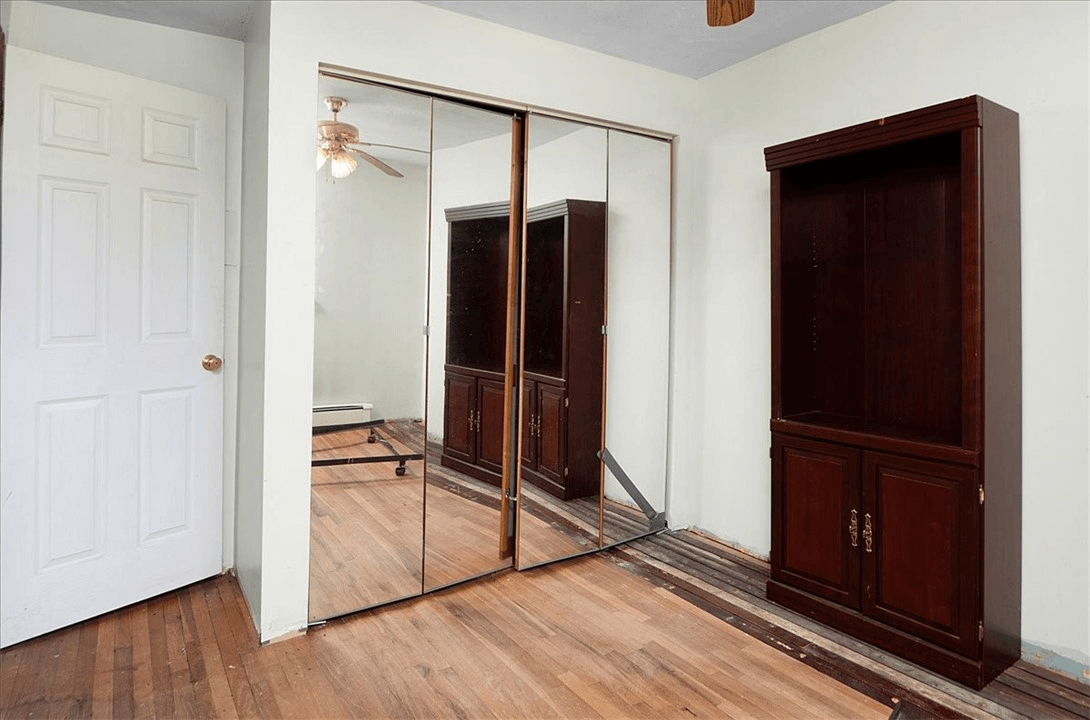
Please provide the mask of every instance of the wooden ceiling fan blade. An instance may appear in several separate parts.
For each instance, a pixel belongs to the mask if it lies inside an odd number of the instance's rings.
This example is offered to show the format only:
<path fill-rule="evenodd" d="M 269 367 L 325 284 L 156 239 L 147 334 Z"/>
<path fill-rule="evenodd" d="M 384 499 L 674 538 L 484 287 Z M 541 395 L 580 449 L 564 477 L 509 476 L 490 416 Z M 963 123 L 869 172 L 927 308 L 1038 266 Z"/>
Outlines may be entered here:
<path fill-rule="evenodd" d="M 381 170 L 391 176 L 400 178 L 404 177 L 401 173 L 377 158 L 364 151 L 354 147 L 347 147 L 346 149 L 360 156 L 365 160 Z"/>
<path fill-rule="evenodd" d="M 755 0 L 707 0 L 707 24 L 712 27 L 718 27 L 731 25 L 745 19 L 754 13 L 755 5 Z"/>

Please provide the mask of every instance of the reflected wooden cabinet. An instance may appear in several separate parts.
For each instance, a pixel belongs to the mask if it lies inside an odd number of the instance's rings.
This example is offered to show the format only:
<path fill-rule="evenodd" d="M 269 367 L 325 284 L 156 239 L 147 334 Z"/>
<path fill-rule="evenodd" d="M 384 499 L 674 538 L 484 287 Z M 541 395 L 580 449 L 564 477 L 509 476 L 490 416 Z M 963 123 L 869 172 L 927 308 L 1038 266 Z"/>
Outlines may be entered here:
<path fill-rule="evenodd" d="M 528 210 L 524 285 L 523 346 L 524 385 L 521 392 L 523 439 L 521 453 L 524 479 L 565 500 L 599 493 L 600 478 L 598 453 L 602 440 L 603 362 L 603 329 L 605 313 L 605 203 L 566 199 Z M 467 377 L 495 377 L 502 381 L 505 328 L 508 204 L 497 203 L 448 209 L 446 215 L 449 227 L 446 426 L 457 424 L 469 417 Z M 499 485 L 501 466 L 464 450 L 470 439 L 460 428 L 445 430 L 442 463 L 478 478 Z M 502 382 L 495 404 L 502 417 Z M 486 431 L 483 413 L 480 430 L 474 420 L 473 433 Z M 491 447 L 492 434 L 485 439 L 472 438 Z M 496 439 L 502 449 L 502 427 Z"/>
<path fill-rule="evenodd" d="M 443 464 L 462 470 L 468 465 L 495 474 L 502 472 L 504 388 L 502 375 L 480 371 L 447 369 L 445 380 L 444 448 Z"/>
<path fill-rule="evenodd" d="M 566 396 L 563 383 L 552 379 L 535 380 L 527 378 L 523 385 L 521 406 L 523 413 L 522 460 L 524 472 L 534 474 L 538 485 L 546 484 L 556 495 L 564 496 L 566 457 Z"/>
<path fill-rule="evenodd" d="M 972 97 L 772 147 L 765 150 L 772 190 L 772 538 L 769 598 L 970 686 L 980 688 L 1020 656 L 1021 547 L 1019 171 L 1017 114 L 981 98 Z"/>

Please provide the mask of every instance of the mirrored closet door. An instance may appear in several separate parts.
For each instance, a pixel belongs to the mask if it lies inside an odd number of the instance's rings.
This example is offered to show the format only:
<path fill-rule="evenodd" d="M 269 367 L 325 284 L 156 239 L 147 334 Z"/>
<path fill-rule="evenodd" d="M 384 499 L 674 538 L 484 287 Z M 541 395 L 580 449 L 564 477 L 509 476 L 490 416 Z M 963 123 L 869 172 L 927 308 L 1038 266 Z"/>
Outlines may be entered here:
<path fill-rule="evenodd" d="M 664 527 L 666 499 L 671 285 L 671 144 L 652 138 L 610 129 L 608 139 L 608 272 L 604 480 L 602 500 L 603 545 L 614 544 Z"/>
<path fill-rule="evenodd" d="M 606 277 L 607 130 L 599 127 L 531 114 L 528 120 L 528 154 L 526 174 L 527 207 L 522 257 L 520 414 L 521 449 L 518 532 L 518 568 L 525 568 L 596 549 L 600 546 L 599 509 L 601 469 L 597 455 L 602 443 Z"/>
<path fill-rule="evenodd" d="M 428 591 L 512 565 L 506 538 L 507 519 L 504 476 L 505 447 L 510 453 L 509 419 L 513 373 L 507 369 L 511 365 L 513 288 L 509 280 L 512 256 L 510 205 L 515 122 L 511 115 L 435 99 L 433 121 L 430 306 L 429 319 L 428 408 L 429 462 L 427 475 L 424 590 Z"/>
<path fill-rule="evenodd" d="M 671 254 L 670 143 L 626 132 L 530 114 L 527 174 L 527 212 L 523 258 L 520 503 L 517 567 L 524 568 L 608 546 L 665 528 Z"/>
<path fill-rule="evenodd" d="M 421 593 L 423 573 L 425 442 L 425 385 L 427 273 L 431 99 L 374 85 L 320 77 L 318 98 L 317 215 L 311 503 L 310 620 L 324 619 Z"/>

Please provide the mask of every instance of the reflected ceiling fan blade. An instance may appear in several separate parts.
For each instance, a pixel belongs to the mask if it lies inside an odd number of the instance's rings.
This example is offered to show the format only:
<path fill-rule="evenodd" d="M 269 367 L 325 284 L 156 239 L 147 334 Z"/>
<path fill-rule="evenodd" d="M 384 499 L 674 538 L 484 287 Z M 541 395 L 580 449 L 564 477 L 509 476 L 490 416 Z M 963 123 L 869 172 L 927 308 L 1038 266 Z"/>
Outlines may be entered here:
<path fill-rule="evenodd" d="M 707 24 L 712 27 L 718 27 L 731 25 L 747 18 L 754 13 L 755 0 L 707 0 Z"/>
<path fill-rule="evenodd" d="M 404 177 L 401 173 L 377 158 L 362 150 L 354 147 L 345 146 L 346 149 L 360 156 L 365 160 L 389 175 L 400 178 Z"/>

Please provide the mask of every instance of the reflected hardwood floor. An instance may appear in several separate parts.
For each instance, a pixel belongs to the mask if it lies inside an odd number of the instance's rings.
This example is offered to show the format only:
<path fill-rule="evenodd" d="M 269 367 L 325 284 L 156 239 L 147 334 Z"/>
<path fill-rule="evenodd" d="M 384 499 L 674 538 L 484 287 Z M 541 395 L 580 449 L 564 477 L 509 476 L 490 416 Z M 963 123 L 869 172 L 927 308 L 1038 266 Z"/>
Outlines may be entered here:
<path fill-rule="evenodd" d="M 362 607 L 419 593 L 421 585 L 422 512 L 423 492 L 421 461 L 407 463 L 405 477 L 395 477 L 391 466 L 362 464 L 312 468 L 309 620 L 313 621 L 337 615 Z"/>
<path fill-rule="evenodd" d="M 499 489 L 440 465 L 441 446 L 428 442 L 428 498 L 423 501 L 423 461 L 407 461 L 405 476 L 395 476 L 396 461 L 312 467 L 311 543 L 309 621 L 322 620 L 416 594 L 510 566 L 511 561 L 499 555 Z M 531 565 L 583 551 L 597 546 L 597 501 L 582 501 L 578 519 L 563 503 L 534 488 L 525 506 L 532 510 L 521 519 L 520 538 L 522 555 Z M 325 459 L 424 452 L 422 425 L 410 420 L 395 420 L 376 428 L 380 438 L 392 444 L 367 443 L 370 428 L 356 428 L 313 436 L 313 457 Z M 426 507 L 426 530 L 422 537 L 421 508 Z M 593 522 L 582 518 L 593 511 Z M 426 548 L 422 565 L 421 547 Z"/>

